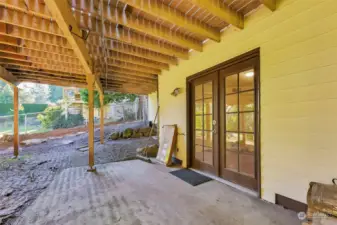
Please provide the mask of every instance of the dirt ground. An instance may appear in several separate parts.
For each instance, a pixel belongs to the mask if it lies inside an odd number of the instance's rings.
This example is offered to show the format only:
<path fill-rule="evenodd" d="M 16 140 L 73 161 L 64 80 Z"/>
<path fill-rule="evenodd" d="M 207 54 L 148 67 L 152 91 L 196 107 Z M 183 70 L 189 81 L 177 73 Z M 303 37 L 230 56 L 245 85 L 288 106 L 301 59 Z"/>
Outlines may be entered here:
<path fill-rule="evenodd" d="M 68 128 L 62 128 L 46 132 L 42 133 L 22 134 L 20 136 L 20 142 L 23 141 L 31 139 L 43 139 L 51 137 L 61 137 L 69 134 L 73 134 L 79 132 L 87 132 L 87 129 L 89 129 L 85 126 L 76 126 L 78 127 Z M 0 151 L 3 150 L 4 150 L 14 145 L 13 144 L 12 142 L 0 142 Z M 110 123 L 106 123 L 105 126 L 117 125 L 121 123 L 119 122 L 108 122 Z M 100 125 L 95 125 L 95 128 L 99 128 Z M 132 121 L 128 121 L 126 122 L 130 122 Z"/>
<path fill-rule="evenodd" d="M 27 147 L 21 147 L 20 151 L 20 155 L 18 159 L 12 159 L 13 151 L 0 151 L 0 225 L 6 225 L 15 224 L 15 220 L 21 215 L 22 211 L 34 201 L 38 196 L 50 183 L 56 175 L 66 168 L 84 166 L 88 165 L 88 151 L 85 150 L 81 151 L 77 149 L 87 145 L 87 133 L 78 135 L 70 134 L 60 139 L 50 139 L 44 143 Z M 101 145 L 99 142 L 95 142 L 95 164 L 101 164 L 129 159 L 135 157 L 137 148 L 146 146 L 148 144 L 154 144 L 158 142 L 155 139 L 146 137 L 138 139 L 132 139 L 112 141 L 107 139 L 108 135 L 114 131 L 119 131 L 129 127 L 134 128 L 144 127 L 144 124 L 140 122 L 132 122 L 134 123 L 116 124 L 105 126 L 105 144 Z M 95 129 L 95 139 L 99 140 L 99 129 Z M 72 143 L 65 143 L 72 140 Z"/>

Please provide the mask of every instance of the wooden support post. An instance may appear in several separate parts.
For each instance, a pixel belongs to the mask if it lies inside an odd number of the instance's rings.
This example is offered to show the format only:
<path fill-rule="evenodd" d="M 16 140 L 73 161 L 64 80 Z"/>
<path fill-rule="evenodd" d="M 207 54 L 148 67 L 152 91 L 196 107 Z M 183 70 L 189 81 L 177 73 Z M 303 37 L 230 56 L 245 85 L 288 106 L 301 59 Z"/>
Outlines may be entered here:
<path fill-rule="evenodd" d="M 88 133 L 89 133 L 88 137 L 89 157 L 89 167 L 88 171 L 91 172 L 95 172 L 96 170 L 94 166 L 94 89 L 95 79 L 94 75 L 87 75 L 88 91 L 88 108 L 89 116 L 88 114 L 89 119 L 88 124 Z"/>
<path fill-rule="evenodd" d="M 100 94 L 100 143 L 103 144 L 104 144 L 104 94 Z"/>
<path fill-rule="evenodd" d="M 18 87 L 13 85 L 13 89 L 14 95 L 13 97 L 14 101 L 14 138 L 13 142 L 14 144 L 14 157 L 18 157 L 19 151 L 19 92 Z"/>

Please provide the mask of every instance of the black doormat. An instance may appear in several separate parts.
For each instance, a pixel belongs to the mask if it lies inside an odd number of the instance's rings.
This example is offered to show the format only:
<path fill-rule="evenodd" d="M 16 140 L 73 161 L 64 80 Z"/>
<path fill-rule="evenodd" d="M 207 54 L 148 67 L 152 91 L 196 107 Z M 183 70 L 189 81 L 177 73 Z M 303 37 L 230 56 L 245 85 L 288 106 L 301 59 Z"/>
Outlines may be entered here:
<path fill-rule="evenodd" d="M 193 186 L 196 186 L 212 180 L 211 178 L 205 176 L 191 170 L 185 169 L 182 169 L 170 172 L 173 175 L 190 184 Z"/>

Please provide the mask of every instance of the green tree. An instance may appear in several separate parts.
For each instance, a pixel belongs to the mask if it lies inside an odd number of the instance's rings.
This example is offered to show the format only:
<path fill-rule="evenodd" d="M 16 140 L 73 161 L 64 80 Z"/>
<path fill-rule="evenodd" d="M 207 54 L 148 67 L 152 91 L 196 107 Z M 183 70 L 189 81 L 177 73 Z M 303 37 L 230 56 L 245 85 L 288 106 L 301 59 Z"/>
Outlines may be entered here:
<path fill-rule="evenodd" d="M 133 94 L 127 94 L 115 92 L 111 92 L 113 93 L 105 93 L 104 96 L 104 105 L 105 105 L 109 103 L 131 102 L 134 102 L 137 97 L 137 95 Z M 86 89 L 81 89 L 80 92 L 81 98 L 83 102 L 87 104 L 88 102 L 88 90 Z M 99 95 L 98 91 L 94 91 L 94 107 L 96 108 L 100 108 L 100 102 Z"/>
<path fill-rule="evenodd" d="M 49 101 L 55 103 L 59 100 L 61 100 L 63 97 L 63 88 L 58 86 L 50 85 L 49 86 L 49 93 L 50 91 Z"/>
<path fill-rule="evenodd" d="M 13 103 L 13 91 L 10 85 L 9 85 L 4 82 L 0 81 L 0 103 Z"/>

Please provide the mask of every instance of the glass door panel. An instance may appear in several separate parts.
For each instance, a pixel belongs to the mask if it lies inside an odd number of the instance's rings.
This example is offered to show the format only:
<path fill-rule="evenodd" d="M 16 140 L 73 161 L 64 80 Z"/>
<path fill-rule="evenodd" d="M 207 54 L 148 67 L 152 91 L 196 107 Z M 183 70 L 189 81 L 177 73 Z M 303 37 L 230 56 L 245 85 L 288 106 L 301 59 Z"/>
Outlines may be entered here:
<path fill-rule="evenodd" d="M 194 99 L 194 116 L 193 114 L 194 122 L 194 157 L 193 161 L 197 169 L 201 169 L 213 173 L 218 174 L 218 163 L 214 163 L 219 159 L 214 159 L 219 155 L 215 152 L 218 146 L 214 146 L 216 132 L 215 134 L 216 118 L 215 111 L 216 87 L 219 74 L 215 73 L 196 80 L 193 91 Z"/>
<path fill-rule="evenodd" d="M 221 75 L 220 82 L 222 82 L 220 92 L 221 90 L 222 114 L 222 127 L 224 141 L 221 142 L 223 147 L 222 159 L 223 164 L 222 165 L 223 170 L 222 175 L 224 178 L 243 185 L 253 180 L 256 181 L 256 172 L 255 129 L 256 112 L 255 101 L 256 97 L 255 82 L 255 73 L 254 69 L 245 69 L 241 70 L 238 68 L 237 73 L 223 72 Z M 234 68 L 229 68 L 228 71 L 234 71 Z M 251 182 L 257 185 L 257 182 Z"/>

